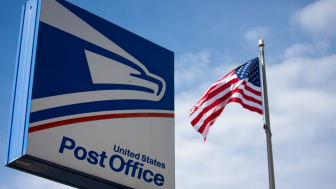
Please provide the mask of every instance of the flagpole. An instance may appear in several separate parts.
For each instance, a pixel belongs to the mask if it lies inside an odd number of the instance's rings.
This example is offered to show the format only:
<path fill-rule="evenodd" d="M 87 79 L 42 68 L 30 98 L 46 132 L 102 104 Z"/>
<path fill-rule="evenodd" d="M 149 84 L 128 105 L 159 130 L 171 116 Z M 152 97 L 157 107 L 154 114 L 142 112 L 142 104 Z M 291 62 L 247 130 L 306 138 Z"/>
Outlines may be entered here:
<path fill-rule="evenodd" d="M 264 49 L 264 42 L 261 38 L 259 41 L 260 52 L 261 56 L 262 78 L 263 88 L 263 92 L 264 118 L 265 122 L 264 124 L 264 128 L 266 133 L 267 147 L 268 164 L 269 180 L 269 188 L 271 189 L 275 189 L 274 169 L 273 162 L 272 144 L 271 139 L 272 134 L 271 133 L 270 120 L 269 115 L 268 96 L 267 90 L 266 73 L 265 68 Z"/>

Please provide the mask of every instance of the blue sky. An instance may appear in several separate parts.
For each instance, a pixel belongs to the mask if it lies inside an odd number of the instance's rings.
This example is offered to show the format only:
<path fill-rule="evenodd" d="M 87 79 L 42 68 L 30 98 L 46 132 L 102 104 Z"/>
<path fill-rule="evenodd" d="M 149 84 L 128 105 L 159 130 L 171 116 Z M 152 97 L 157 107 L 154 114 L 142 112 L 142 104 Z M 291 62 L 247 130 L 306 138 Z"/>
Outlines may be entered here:
<path fill-rule="evenodd" d="M 271 122 L 275 172 L 276 188 L 304 188 L 308 189 L 323 188 L 334 188 L 336 171 L 336 127 L 335 123 L 336 103 L 336 31 L 336 0 L 308 0 L 304 1 L 294 0 L 271 1 L 259 0 L 254 1 L 244 0 L 233 1 L 221 0 L 171 0 L 167 1 L 131 0 L 120 1 L 112 0 L 70 0 L 68 1 L 170 50 L 175 53 L 175 87 L 176 127 L 175 131 L 176 167 L 176 189 L 227 188 L 268 188 L 268 178 L 265 134 L 262 128 L 262 116 L 244 109 L 238 104 L 232 103 L 228 105 L 211 129 L 205 144 L 201 135 L 194 131 L 188 120 L 190 109 L 210 85 L 233 69 L 258 55 L 258 38 L 264 39 Z M 15 62 L 22 6 L 26 0 L 3 1 L 0 8 L 0 157 L 4 162 L 7 143 L 8 122 Z M 0 169 L 0 189 L 41 188 L 70 188 L 59 184 L 8 168 L 3 165 Z"/>

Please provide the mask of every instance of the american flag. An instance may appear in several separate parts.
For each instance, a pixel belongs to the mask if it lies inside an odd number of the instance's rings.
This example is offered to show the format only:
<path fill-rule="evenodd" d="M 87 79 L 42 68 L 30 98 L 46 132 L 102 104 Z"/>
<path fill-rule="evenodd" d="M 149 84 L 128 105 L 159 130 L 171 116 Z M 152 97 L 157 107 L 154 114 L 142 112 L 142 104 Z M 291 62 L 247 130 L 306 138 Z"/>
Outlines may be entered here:
<path fill-rule="evenodd" d="M 216 82 L 209 88 L 205 92 L 201 98 L 197 103 L 190 111 L 190 121 L 195 130 L 196 130 L 203 135 L 205 141 L 211 126 L 215 121 L 221 113 L 227 104 L 231 102 L 236 102 L 241 104 L 245 108 L 252 111 L 262 114 L 262 105 L 261 86 L 259 70 L 259 60 L 260 59 L 256 58 L 238 67 Z"/>

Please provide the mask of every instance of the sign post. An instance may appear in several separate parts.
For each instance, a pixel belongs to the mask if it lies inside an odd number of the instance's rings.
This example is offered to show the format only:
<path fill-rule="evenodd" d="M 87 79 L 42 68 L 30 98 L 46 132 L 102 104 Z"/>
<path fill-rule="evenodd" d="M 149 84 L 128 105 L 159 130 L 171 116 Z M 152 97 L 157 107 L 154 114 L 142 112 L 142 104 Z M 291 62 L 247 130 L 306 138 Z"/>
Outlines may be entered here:
<path fill-rule="evenodd" d="M 175 188 L 174 112 L 174 53 L 63 0 L 29 0 L 23 7 L 12 102 L 6 166 L 10 167 L 75 187 L 84 188 L 133 188 L 146 189 L 157 188 L 168 189 Z"/>

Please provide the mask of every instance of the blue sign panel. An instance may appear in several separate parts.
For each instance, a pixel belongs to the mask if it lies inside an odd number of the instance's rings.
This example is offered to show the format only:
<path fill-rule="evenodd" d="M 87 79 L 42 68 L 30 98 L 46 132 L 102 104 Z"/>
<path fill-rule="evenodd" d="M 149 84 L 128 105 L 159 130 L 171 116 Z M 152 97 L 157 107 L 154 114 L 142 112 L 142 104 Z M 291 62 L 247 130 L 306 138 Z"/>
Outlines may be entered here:
<path fill-rule="evenodd" d="M 63 0 L 30 0 L 24 5 L 17 59 L 17 64 L 13 96 L 7 158 L 6 165 L 73 186 L 87 188 L 175 188 L 174 135 L 174 53 Z"/>

